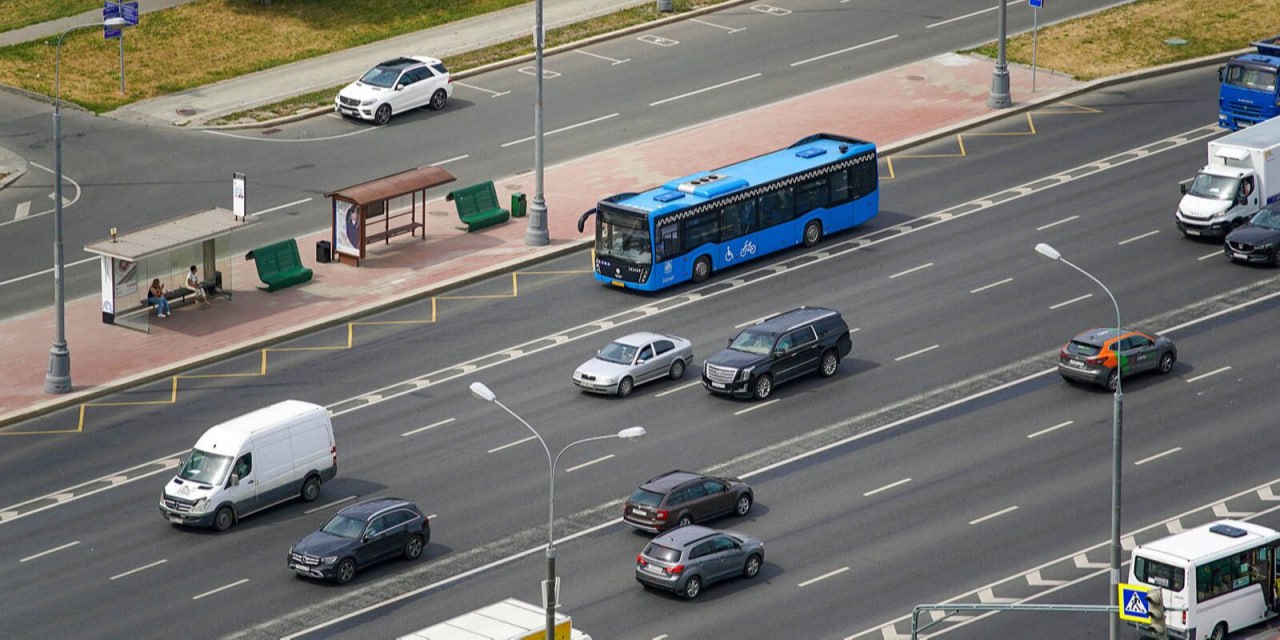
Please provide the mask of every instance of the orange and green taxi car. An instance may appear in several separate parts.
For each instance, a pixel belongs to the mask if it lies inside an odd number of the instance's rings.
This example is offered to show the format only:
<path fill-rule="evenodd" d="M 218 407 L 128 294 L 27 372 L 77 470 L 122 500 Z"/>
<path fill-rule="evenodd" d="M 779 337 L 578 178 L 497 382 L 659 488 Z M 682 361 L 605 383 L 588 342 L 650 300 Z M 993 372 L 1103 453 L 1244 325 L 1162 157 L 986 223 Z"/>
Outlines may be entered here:
<path fill-rule="evenodd" d="M 1081 382 L 1097 384 L 1114 391 L 1121 375 L 1127 376 L 1148 371 L 1157 371 L 1162 374 L 1170 373 L 1177 359 L 1177 348 L 1169 338 L 1152 333 L 1126 328 L 1092 328 L 1074 337 L 1059 352 L 1058 372 L 1067 382 Z M 1117 361 L 1123 363 L 1123 367 L 1118 369 Z"/>

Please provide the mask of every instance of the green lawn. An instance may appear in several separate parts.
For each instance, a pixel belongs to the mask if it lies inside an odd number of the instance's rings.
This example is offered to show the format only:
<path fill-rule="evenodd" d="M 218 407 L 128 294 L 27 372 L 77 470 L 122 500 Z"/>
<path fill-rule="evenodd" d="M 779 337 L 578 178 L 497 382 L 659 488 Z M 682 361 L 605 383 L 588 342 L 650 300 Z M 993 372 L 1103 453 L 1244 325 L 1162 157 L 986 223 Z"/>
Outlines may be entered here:
<path fill-rule="evenodd" d="M 72 16 L 103 7 L 103 0 L 4 0 L 0 5 L 4 8 L 0 13 L 0 33 L 43 22 Z"/>

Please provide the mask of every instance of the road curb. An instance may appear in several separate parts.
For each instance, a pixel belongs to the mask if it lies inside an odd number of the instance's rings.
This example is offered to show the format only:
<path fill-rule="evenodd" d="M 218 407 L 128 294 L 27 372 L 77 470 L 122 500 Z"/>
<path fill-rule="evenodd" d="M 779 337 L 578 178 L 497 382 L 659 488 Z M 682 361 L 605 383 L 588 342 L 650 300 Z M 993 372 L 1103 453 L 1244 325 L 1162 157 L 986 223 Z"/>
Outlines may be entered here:
<path fill-rule="evenodd" d="M 10 184 L 24 175 L 28 170 L 28 164 L 27 160 L 18 154 L 4 147 L 0 146 L 0 190 L 2 190 Z"/>

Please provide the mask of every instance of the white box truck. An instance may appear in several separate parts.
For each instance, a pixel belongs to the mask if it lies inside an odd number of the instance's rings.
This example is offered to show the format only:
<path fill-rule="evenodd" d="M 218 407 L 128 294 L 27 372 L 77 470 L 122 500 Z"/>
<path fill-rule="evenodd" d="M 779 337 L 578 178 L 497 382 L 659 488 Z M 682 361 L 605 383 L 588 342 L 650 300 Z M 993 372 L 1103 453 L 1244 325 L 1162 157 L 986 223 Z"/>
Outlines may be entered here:
<path fill-rule="evenodd" d="M 545 610 L 541 607 L 512 598 L 502 601 L 400 637 L 398 640 L 541 640 L 545 639 L 546 623 Z M 572 621 L 568 615 L 556 612 L 555 640 L 591 640 L 590 636 L 572 628 Z"/>
<path fill-rule="evenodd" d="M 211 527 L 219 531 L 227 529 L 242 517 L 296 497 L 310 502 L 318 497 L 321 484 L 335 477 L 337 470 L 337 450 L 328 411 L 322 406 L 302 401 L 286 400 L 211 427 L 198 440 L 190 453 L 183 458 L 176 474 L 162 490 L 159 508 L 165 519 L 175 524 Z"/>
<path fill-rule="evenodd" d="M 1262 207 L 1280 199 L 1280 135 L 1280 118 L 1274 118 L 1208 142 L 1208 164 L 1189 182 L 1182 185 L 1183 196 L 1175 214 L 1177 226 L 1186 236 L 1224 238 L 1231 230 L 1245 222 Z"/>

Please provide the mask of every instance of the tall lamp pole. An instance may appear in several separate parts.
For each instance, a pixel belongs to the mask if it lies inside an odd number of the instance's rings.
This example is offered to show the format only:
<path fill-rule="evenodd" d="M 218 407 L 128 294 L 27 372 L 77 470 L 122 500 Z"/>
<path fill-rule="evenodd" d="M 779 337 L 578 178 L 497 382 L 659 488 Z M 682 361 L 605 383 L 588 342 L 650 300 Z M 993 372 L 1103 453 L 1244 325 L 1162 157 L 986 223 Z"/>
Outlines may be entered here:
<path fill-rule="evenodd" d="M 1006 60 L 1007 6 L 1006 0 L 999 0 L 998 57 L 993 73 L 991 89 L 989 94 L 988 103 L 989 108 L 997 109 L 1002 108 L 1008 108 L 1012 106 L 1010 91 L 1010 80 Z"/>
<path fill-rule="evenodd" d="M 530 424 L 496 398 L 496 394 L 481 382 L 473 382 L 469 387 L 472 394 L 481 399 L 496 404 L 531 431 L 546 453 L 550 471 L 548 527 L 548 541 L 546 553 L 547 565 L 547 579 L 545 585 L 544 597 L 546 621 L 545 638 L 555 639 L 556 580 L 555 563 L 556 553 L 553 534 L 554 510 L 555 469 L 562 454 L 570 448 L 588 442 L 610 439 L 636 440 L 645 436 L 646 431 L 643 427 L 637 426 L 624 429 L 615 434 L 591 437 L 572 442 L 561 449 L 553 458 L 546 442 Z"/>
<path fill-rule="evenodd" d="M 55 329 L 43 388 L 46 393 L 66 393 L 72 390 L 70 371 L 70 357 L 65 335 L 64 249 L 62 208 L 63 204 L 62 187 L 62 164 L 60 114 L 60 47 L 66 35 L 72 31 L 85 28 L 120 27 L 127 23 L 122 17 L 113 17 L 102 22 L 75 26 L 67 29 L 58 37 L 55 47 L 55 97 L 53 117 L 53 133 L 55 145 L 54 242 L 54 285 Z"/>
<path fill-rule="evenodd" d="M 542 0 L 535 0 L 535 29 L 534 34 L 536 86 L 535 113 L 534 159 L 535 175 L 535 192 L 529 208 L 529 216 L 525 239 L 527 246 L 544 246 L 550 244 L 547 217 L 547 209 L 544 196 L 543 109 L 543 49 L 544 45 L 543 4 Z"/>
<path fill-rule="evenodd" d="M 1120 537 L 1121 501 L 1121 469 L 1123 398 L 1121 383 L 1121 359 L 1119 339 L 1122 332 L 1119 307 L 1113 294 L 1102 282 L 1085 270 L 1063 258 L 1057 250 L 1044 242 L 1035 246 L 1036 252 L 1049 259 L 1063 263 L 1087 277 L 1103 289 L 1114 305 L 1116 316 L 1117 359 L 1116 384 L 1113 396 L 1112 494 L 1111 537 L 1109 571 L 1110 575 L 1109 602 L 1110 606 L 1118 606 L 1118 585 L 1120 581 L 1120 567 L 1121 545 Z M 1118 640 L 1120 632 L 1119 616 L 1111 615 L 1109 625 L 1109 640 Z"/>

